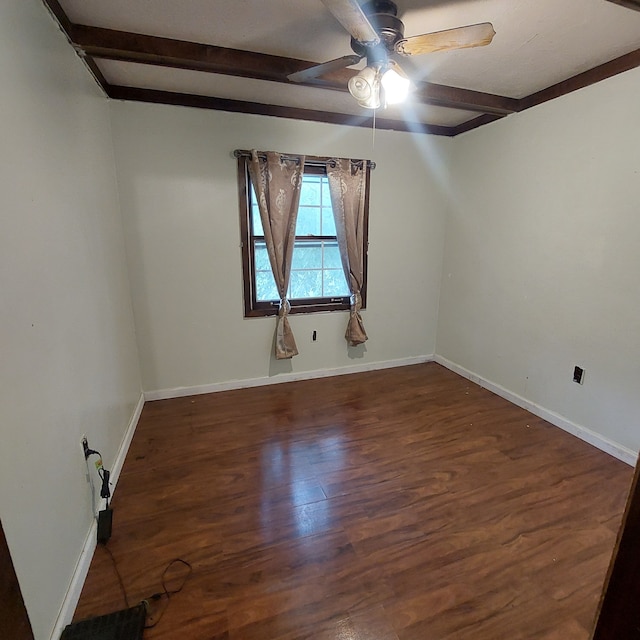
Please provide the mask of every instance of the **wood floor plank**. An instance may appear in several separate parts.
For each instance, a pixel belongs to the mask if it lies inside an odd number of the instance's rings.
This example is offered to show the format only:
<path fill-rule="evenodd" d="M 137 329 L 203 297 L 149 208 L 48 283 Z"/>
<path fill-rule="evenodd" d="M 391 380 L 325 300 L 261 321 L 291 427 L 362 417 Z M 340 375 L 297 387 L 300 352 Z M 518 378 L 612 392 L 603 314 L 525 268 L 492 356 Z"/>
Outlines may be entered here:
<path fill-rule="evenodd" d="M 161 621 L 144 638 L 198 640 L 284 640 L 357 638 L 361 640 L 496 640 L 505 639 L 587 640 L 633 474 L 628 466 L 434 363 L 401 368 L 146 403 L 114 496 L 114 532 L 109 543 L 131 605 L 161 590 L 161 574 L 169 562 L 178 556 L 191 563 L 193 572 L 180 593 L 152 602 Z M 123 608 L 124 599 L 108 553 L 97 548 L 74 618 L 79 619 Z"/>

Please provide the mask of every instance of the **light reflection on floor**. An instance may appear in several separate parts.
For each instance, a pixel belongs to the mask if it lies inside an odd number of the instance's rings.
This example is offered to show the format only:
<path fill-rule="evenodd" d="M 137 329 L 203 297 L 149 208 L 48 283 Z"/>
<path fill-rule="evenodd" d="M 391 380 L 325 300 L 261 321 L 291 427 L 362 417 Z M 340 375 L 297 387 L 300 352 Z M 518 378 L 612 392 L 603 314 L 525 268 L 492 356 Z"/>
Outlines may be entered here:
<path fill-rule="evenodd" d="M 329 470 L 334 471 L 344 468 L 348 457 L 343 445 L 344 436 L 333 433 L 319 440 L 290 442 L 286 441 L 275 441 L 263 446 L 261 456 L 261 467 L 262 477 L 260 485 L 263 489 L 260 501 L 260 524 L 263 534 L 263 539 L 273 540 L 278 537 L 278 529 L 293 524 L 298 537 L 308 536 L 327 530 L 331 525 L 331 503 L 321 491 L 317 475 Z M 289 489 L 289 498 L 286 502 L 274 503 L 271 488 L 287 485 Z"/>

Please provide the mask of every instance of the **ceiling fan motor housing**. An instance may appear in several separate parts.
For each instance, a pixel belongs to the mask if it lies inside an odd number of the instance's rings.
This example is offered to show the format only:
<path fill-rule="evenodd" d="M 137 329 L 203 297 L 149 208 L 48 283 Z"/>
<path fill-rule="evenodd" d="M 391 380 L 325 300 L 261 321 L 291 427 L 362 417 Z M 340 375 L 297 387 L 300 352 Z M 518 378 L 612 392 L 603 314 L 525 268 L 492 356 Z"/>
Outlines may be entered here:
<path fill-rule="evenodd" d="M 397 42 L 404 39 L 404 24 L 397 16 L 397 7 L 395 3 L 389 0 L 373 0 L 361 6 L 380 38 L 381 44 L 374 46 L 366 46 L 352 38 L 351 46 L 355 53 L 362 56 L 366 56 L 369 63 L 382 62 L 386 61 L 388 52 L 393 52 Z"/>

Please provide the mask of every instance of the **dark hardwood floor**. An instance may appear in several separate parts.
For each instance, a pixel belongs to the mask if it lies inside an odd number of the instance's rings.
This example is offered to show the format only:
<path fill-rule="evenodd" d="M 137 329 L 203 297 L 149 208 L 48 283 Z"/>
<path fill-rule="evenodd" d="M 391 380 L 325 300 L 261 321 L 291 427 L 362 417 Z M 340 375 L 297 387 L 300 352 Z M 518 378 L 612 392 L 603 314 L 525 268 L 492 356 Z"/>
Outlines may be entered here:
<path fill-rule="evenodd" d="M 395 369 L 146 403 L 114 497 L 113 538 L 108 542 L 132 605 L 160 590 L 161 573 L 176 556 L 191 563 L 193 571 L 181 592 L 173 595 L 157 627 L 145 631 L 145 638 L 273 640 L 471 640 L 529 639 L 586 640 L 589 636 L 633 473 L 632 468 L 434 363 Z M 108 553 L 98 546 L 76 613 L 75 620 L 124 608 L 123 596 Z M 151 603 L 157 612 L 167 605 L 165 598 Z"/>
<path fill-rule="evenodd" d="M 33 640 L 33 633 L 24 602 L 2 525 L 0 521 L 0 639 L 15 640 Z"/>

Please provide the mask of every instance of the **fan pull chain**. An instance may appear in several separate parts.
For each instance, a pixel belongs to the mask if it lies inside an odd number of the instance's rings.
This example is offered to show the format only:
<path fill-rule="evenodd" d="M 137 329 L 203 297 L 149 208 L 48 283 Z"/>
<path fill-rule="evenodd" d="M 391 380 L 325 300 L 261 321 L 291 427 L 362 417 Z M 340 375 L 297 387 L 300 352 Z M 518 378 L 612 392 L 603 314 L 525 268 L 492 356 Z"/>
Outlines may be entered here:
<path fill-rule="evenodd" d="M 374 150 L 375 146 L 375 135 L 376 115 L 376 111 L 374 108 L 373 112 L 372 123 L 373 124 L 372 129 L 372 150 Z"/>

